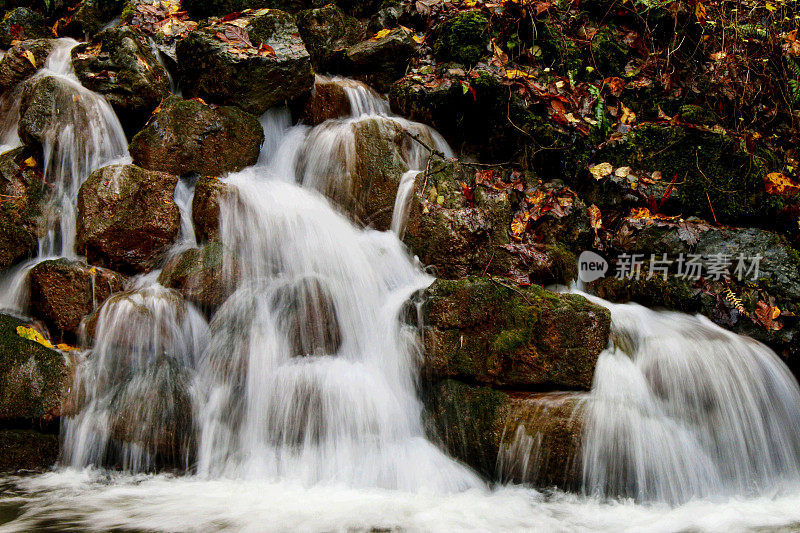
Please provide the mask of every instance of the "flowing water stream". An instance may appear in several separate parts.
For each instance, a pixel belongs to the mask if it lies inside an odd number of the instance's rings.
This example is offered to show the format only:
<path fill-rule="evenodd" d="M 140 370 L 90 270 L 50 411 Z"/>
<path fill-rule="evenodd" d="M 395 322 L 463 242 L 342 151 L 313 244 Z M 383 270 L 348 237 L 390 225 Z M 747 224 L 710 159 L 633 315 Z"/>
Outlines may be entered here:
<path fill-rule="evenodd" d="M 406 130 L 447 155 L 452 151 L 436 131 L 391 115 L 384 100 L 359 83 L 339 79 L 350 100 L 351 116 L 312 127 L 292 124 L 288 110 L 272 110 L 261 118 L 266 137 L 258 164 L 224 179 L 236 191 L 221 202 L 220 239 L 224 246 L 223 273 L 236 289 L 210 320 L 172 291 L 157 284 L 158 272 L 132 279 L 127 291 L 111 297 L 99 311 L 93 348 L 77 372 L 75 413 L 63 423 L 63 465 L 51 473 L 2 480 L 0 531 L 85 529 L 89 530 L 414 531 L 501 530 L 564 531 L 792 530 L 800 527 L 800 390 L 775 353 L 757 343 L 724 331 L 704 319 L 594 300 L 611 308 L 615 341 L 598 362 L 593 390 L 586 401 L 587 423 L 583 450 L 584 494 L 541 492 L 522 486 L 494 486 L 451 458 L 425 437 L 417 388 L 417 366 L 421 353 L 418 330 L 401 320 L 411 298 L 433 281 L 399 242 L 416 175 L 425 167 L 427 154 L 419 143 L 402 141 L 397 150 L 407 171 L 399 182 L 387 232 L 363 228 L 362 198 L 353 193 L 358 166 L 355 131 L 369 122 L 380 130 Z M 74 194 L 90 170 L 127 155 L 118 122 L 100 96 L 86 96 L 82 113 L 94 113 L 89 138 L 58 135 L 46 149 L 46 175 L 55 185 L 59 216 L 39 255 L 73 254 Z M 181 180 L 174 194 L 182 215 L 182 235 L 172 254 L 196 245 L 189 213 L 193 183 Z M 23 278 L 9 278 L 2 297 L 19 306 L 19 287 Z M 52 67 L 69 44 L 52 55 L 47 68 L 72 81 L 68 69 Z M 164 464 L 178 465 L 192 474 L 148 473 Z"/>

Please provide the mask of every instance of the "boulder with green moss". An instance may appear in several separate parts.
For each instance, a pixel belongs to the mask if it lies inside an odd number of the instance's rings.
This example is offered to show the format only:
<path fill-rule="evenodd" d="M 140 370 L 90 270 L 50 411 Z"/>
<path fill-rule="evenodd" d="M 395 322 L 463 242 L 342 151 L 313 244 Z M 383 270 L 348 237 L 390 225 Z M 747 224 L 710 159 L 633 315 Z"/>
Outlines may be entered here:
<path fill-rule="evenodd" d="M 11 46 L 13 41 L 23 41 L 27 39 L 39 39 L 53 37 L 52 33 L 46 24 L 44 17 L 39 13 L 25 7 L 18 7 L 5 13 L 0 23 L 0 48 L 7 48 Z"/>
<path fill-rule="evenodd" d="M 19 43 L 11 47 L 0 59 L 0 94 L 16 86 L 36 73 L 44 64 L 53 47 L 54 39 L 31 39 Z M 33 61 L 26 55 L 27 51 L 32 55 Z"/>
<path fill-rule="evenodd" d="M 237 106 L 256 115 L 260 115 L 270 108 L 294 99 L 311 91 L 314 81 L 311 59 L 305 47 L 293 18 L 290 14 L 276 10 L 260 10 L 245 14 L 236 20 L 240 25 L 218 21 L 194 31 L 178 43 L 176 50 L 181 85 L 187 98 L 198 96 L 213 103 Z"/>
<path fill-rule="evenodd" d="M 439 26 L 436 31 L 436 37 L 434 45 L 434 50 L 438 60 L 444 62 L 455 62 L 467 65 L 473 65 L 488 54 L 488 47 L 490 39 L 489 21 L 485 15 L 476 11 L 465 11 L 459 13 Z"/>
<path fill-rule="evenodd" d="M 186 300 L 193 303 L 205 311 L 212 312 L 218 308 L 235 289 L 238 275 L 235 268 L 226 269 L 223 259 L 224 250 L 222 244 L 218 242 L 212 242 L 198 248 L 192 248 L 168 260 L 158 278 L 159 282 L 166 287 L 178 290 Z"/>
<path fill-rule="evenodd" d="M 257 118 L 233 106 L 211 106 L 197 100 L 186 100 L 177 96 L 171 96 L 165 100 L 144 128 L 134 136 L 130 144 L 130 151 L 134 163 L 144 168 L 180 175 L 191 173 L 214 176 L 237 171 L 256 163 L 264 137 L 263 129 Z"/>
<path fill-rule="evenodd" d="M 219 232 L 220 202 L 238 193 L 237 188 L 214 177 L 204 176 L 196 182 L 192 205 L 192 218 L 196 237 L 199 243 L 213 241 L 219 238 Z"/>
<path fill-rule="evenodd" d="M 396 28 L 383 35 L 377 34 L 371 38 L 354 45 L 347 49 L 345 55 L 345 71 L 353 76 L 363 80 L 380 92 L 387 92 L 393 83 L 405 75 L 409 60 L 416 50 L 416 44 L 409 33 L 404 28 Z"/>
<path fill-rule="evenodd" d="M 509 232 L 512 219 L 512 202 L 509 191 L 495 191 L 475 184 L 475 169 L 454 161 L 435 158 L 424 173 L 418 174 L 410 203 L 408 219 L 402 240 L 424 265 L 434 267 L 437 276 L 445 278 L 456 278 L 471 274 L 489 273 L 505 275 L 515 266 L 514 258 L 504 246 L 510 243 Z M 462 184 L 466 185 L 469 198 L 465 194 Z"/>
<path fill-rule="evenodd" d="M 556 392 L 552 393 L 525 393 L 500 391 L 486 386 L 469 385 L 455 380 L 446 380 L 428 387 L 423 396 L 433 432 L 432 438 L 439 440 L 448 453 L 490 478 L 500 481 L 524 482 L 539 487 L 557 487 L 568 490 L 581 487 L 581 446 L 584 424 L 584 394 Z"/>
<path fill-rule="evenodd" d="M 82 319 L 101 305 L 111 294 L 123 290 L 126 281 L 124 277 L 108 269 L 92 267 L 81 261 L 62 258 L 38 263 L 28 274 L 28 281 L 30 289 L 30 304 L 32 314 L 43 321 L 55 337 L 71 343 L 76 341 Z"/>
<path fill-rule="evenodd" d="M 22 320 L 6 315 L 0 314 L 0 420 L 49 419 L 60 416 L 62 401 L 66 396 L 71 380 L 68 358 L 63 354 L 33 340 L 21 337 L 16 328 L 29 328 L 30 324 Z"/>
<path fill-rule="evenodd" d="M 125 4 L 125 0 L 81 0 L 70 20 L 70 29 L 78 36 L 91 35 L 101 30 L 112 22 L 121 12 Z"/>
<path fill-rule="evenodd" d="M 170 83 L 168 73 L 158 60 L 144 34 L 135 27 L 126 26 L 107 30 L 96 35 L 90 42 L 80 44 L 71 50 L 72 64 L 76 74 L 83 85 L 93 91 L 103 95 L 110 103 L 124 124 L 131 124 L 136 128 L 141 126 L 149 115 L 170 92 Z"/>
<path fill-rule="evenodd" d="M 4 199 L 0 204 L 0 268 L 6 268 L 24 259 L 35 255 L 38 247 L 38 239 L 44 232 L 41 217 L 41 201 L 43 194 L 43 181 L 41 164 L 32 150 L 25 148 L 19 148 L 3 153 L 0 157 L 0 193 Z"/>
<path fill-rule="evenodd" d="M 265 9 L 263 8 L 281 10 L 292 12 L 309 8 L 317 4 L 321 5 L 326 3 L 322 0 L 204 0 L 183 0 L 182 7 L 188 11 L 195 18 L 202 18 L 227 15 L 249 9 L 254 10 Z"/>
<path fill-rule="evenodd" d="M 91 174 L 81 186 L 77 199 L 78 215 L 76 251 L 86 256 L 91 263 L 127 273 L 144 272 L 156 266 L 161 256 L 174 242 L 178 236 L 180 228 L 180 214 L 174 199 L 174 190 L 178 179 L 176 175 L 142 169 L 134 165 L 113 165 L 99 169 Z"/>
<path fill-rule="evenodd" d="M 297 25 L 315 68 L 327 72 L 332 72 L 342 67 L 341 63 L 345 50 L 361 41 L 365 36 L 365 30 L 360 21 L 347 15 L 335 4 L 329 4 L 323 7 L 311 9 L 299 12 L 296 16 Z"/>
<path fill-rule="evenodd" d="M 537 286 L 515 287 L 502 280 L 472 277 L 459 280 L 437 280 L 427 291 L 427 305 L 426 356 L 422 373 L 429 377 L 454 377 L 485 384 L 506 387 L 547 387 L 553 389 L 590 389 L 598 356 L 608 343 L 610 327 L 610 315 L 608 310 L 574 294 L 556 294 Z"/>

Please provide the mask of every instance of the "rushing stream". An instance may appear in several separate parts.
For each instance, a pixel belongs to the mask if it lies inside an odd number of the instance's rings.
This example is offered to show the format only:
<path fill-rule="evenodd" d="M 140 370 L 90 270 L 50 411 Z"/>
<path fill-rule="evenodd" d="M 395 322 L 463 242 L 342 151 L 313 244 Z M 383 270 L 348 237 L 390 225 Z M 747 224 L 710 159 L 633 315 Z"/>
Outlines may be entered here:
<path fill-rule="evenodd" d="M 1 481 L 0 531 L 79 530 L 425 531 L 494 530 L 587 531 L 728 531 L 800 528 L 800 388 L 776 355 L 764 346 L 718 328 L 705 319 L 594 300 L 611 308 L 615 342 L 599 360 L 593 388 L 586 401 L 587 421 L 583 450 L 584 494 L 544 493 L 522 486 L 493 486 L 447 455 L 426 437 L 418 393 L 419 330 L 401 320 L 413 296 L 433 281 L 399 242 L 416 176 L 426 165 L 427 151 L 410 139 L 401 149 L 408 170 L 398 185 L 392 214 L 366 213 L 353 189 L 355 128 L 365 121 L 410 132 L 443 153 L 452 154 L 445 141 L 432 129 L 391 115 L 385 102 L 362 84 L 339 79 L 350 100 L 352 116 L 315 126 L 293 125 L 287 110 L 272 110 L 261 118 L 266 137 L 258 164 L 223 179 L 236 191 L 221 202 L 220 239 L 224 247 L 223 274 L 235 290 L 210 320 L 157 280 L 157 271 L 131 280 L 127 291 L 111 297 L 100 310 L 93 347 L 77 371 L 75 413 L 63 421 L 63 464 L 50 473 Z M 52 125 L 59 132 L 45 148 L 47 179 L 56 184 L 58 214 L 36 260 L 55 254 L 73 255 L 75 191 L 91 170 L 126 156 L 124 136 L 107 103 L 90 92 L 73 111 L 84 116 L 91 135 L 75 137 L 66 124 Z M 182 218 L 182 235 L 171 254 L 196 245 L 189 213 L 193 183 L 181 180 L 175 192 Z M 9 275 L 1 296 L 7 307 L 19 304 L 26 266 Z M 53 53 L 44 71 L 74 81 L 65 65 L 69 41 Z M 188 469 L 192 474 L 148 474 L 163 462 Z M 387 232 L 363 228 L 363 222 L 388 214 Z"/>

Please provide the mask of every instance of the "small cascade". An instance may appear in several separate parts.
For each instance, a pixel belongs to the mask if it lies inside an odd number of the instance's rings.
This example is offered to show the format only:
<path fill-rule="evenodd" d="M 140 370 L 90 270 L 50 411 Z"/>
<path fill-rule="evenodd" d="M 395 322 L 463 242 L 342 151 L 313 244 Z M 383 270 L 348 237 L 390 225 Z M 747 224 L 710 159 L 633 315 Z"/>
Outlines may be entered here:
<path fill-rule="evenodd" d="M 701 497 L 757 494 L 800 482 L 800 389 L 794 377 L 774 352 L 760 343 L 722 329 L 703 317 L 650 310 L 635 304 L 614 304 L 586 295 L 590 299 L 611 309 L 613 346 L 599 356 L 593 388 L 586 407 L 586 424 L 583 442 L 583 466 L 584 490 L 591 495 L 629 497 L 644 500 L 678 503 Z"/>

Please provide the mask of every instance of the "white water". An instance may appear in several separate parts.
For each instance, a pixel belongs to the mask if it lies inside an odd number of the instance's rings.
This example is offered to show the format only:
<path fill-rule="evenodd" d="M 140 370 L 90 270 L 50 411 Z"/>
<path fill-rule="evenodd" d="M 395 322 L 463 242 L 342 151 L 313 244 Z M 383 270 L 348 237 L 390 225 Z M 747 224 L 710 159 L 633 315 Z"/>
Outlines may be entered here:
<path fill-rule="evenodd" d="M 0 530 L 23 531 L 51 523 L 99 531 L 115 528 L 147 530 L 356 531 L 377 528 L 417 531 L 737 531 L 800 527 L 800 495 L 790 473 L 796 472 L 796 385 L 771 353 L 691 317 L 658 315 L 630 306 L 612 306 L 618 338 L 634 337 L 632 357 L 608 350 L 599 362 L 593 400 L 592 445 L 585 457 L 587 492 L 686 503 L 674 506 L 555 493 L 549 496 L 520 486 L 489 489 L 470 471 L 449 459 L 424 438 L 416 392 L 417 333 L 398 319 L 410 296 L 432 281 L 407 256 L 398 239 L 414 174 L 425 166 L 425 152 L 410 140 L 402 149 L 408 171 L 400 182 L 390 233 L 360 229 L 343 217 L 353 165 L 352 125 L 369 118 L 410 129 L 447 154 L 448 150 L 436 133 L 394 117 L 363 115 L 328 122 L 315 128 L 291 125 L 287 111 L 273 111 L 261 118 L 268 136 L 257 166 L 226 178 L 239 192 L 223 203 L 221 216 L 226 272 L 244 280 L 210 323 L 147 275 L 134 284 L 137 290 L 114 298 L 102 308 L 95 347 L 77 382 L 82 412 L 65 426 L 65 462 L 75 467 L 112 464 L 133 472 L 150 470 L 164 460 L 183 467 L 196 465 L 197 475 L 180 477 L 119 474 L 73 468 L 10 482 L 17 495 L 0 500 L 0 506 L 26 505 L 23 516 Z M 183 237 L 175 251 L 194 244 L 186 219 L 191 189 L 179 184 L 175 198 L 182 206 Z M 691 349 L 692 332 L 716 349 Z M 734 405 L 742 386 L 744 408 Z M 343 202 L 336 208 L 320 192 Z M 748 389 L 757 380 L 769 390 Z"/>

